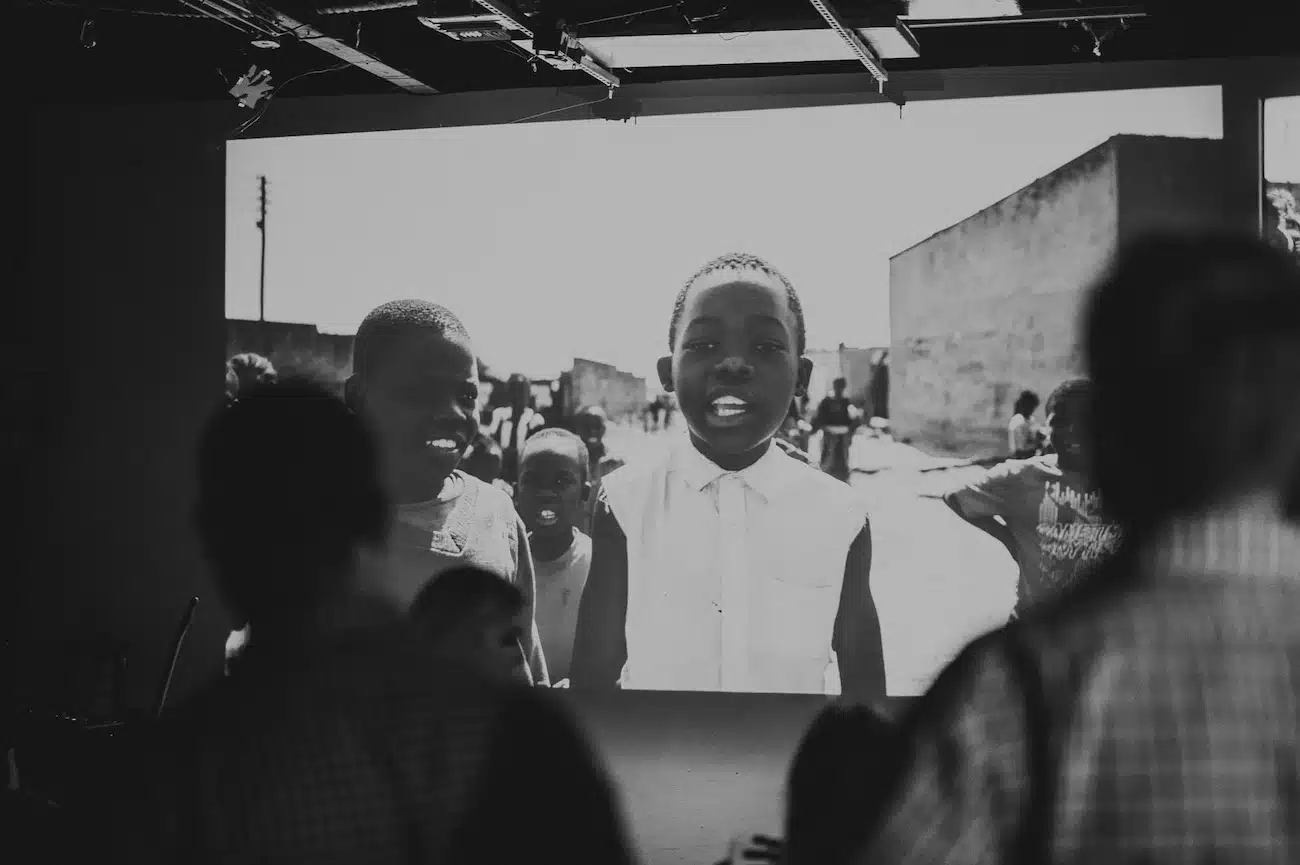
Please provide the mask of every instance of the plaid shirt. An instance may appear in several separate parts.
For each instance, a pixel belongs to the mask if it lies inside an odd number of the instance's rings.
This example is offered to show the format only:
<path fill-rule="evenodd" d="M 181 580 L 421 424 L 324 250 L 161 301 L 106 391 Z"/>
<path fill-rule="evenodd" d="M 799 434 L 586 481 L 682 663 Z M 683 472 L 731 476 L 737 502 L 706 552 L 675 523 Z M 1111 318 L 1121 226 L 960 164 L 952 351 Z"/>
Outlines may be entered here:
<path fill-rule="evenodd" d="M 115 792 L 128 807 L 113 819 L 115 861 L 204 865 L 370 863 L 515 863 L 528 859 L 539 844 L 561 858 L 621 865 L 630 860 L 609 783 L 569 719 L 537 691 L 496 685 L 434 661 L 407 623 L 379 614 L 368 621 L 292 649 L 251 645 L 236 674 L 218 683 L 156 732 L 144 759 L 130 769 L 135 783 Z M 573 808 L 583 808 L 583 827 L 576 837 L 557 831 Z"/>
<path fill-rule="evenodd" d="M 1222 514 L 1176 524 L 1163 539 L 1082 589 L 1023 623 L 976 641 L 946 670 L 917 708 L 897 787 L 859 861 L 865 863 L 987 863 L 1015 861 L 1027 832 L 1041 832 L 1040 858 L 1059 863 L 1298 863 L 1300 853 L 1300 528 L 1250 514 Z M 1040 764 L 1032 762 L 1031 730 L 1043 733 Z M 1035 764 L 1048 790 L 1029 790 Z M 1033 680 L 1020 672 L 1032 664 Z"/>

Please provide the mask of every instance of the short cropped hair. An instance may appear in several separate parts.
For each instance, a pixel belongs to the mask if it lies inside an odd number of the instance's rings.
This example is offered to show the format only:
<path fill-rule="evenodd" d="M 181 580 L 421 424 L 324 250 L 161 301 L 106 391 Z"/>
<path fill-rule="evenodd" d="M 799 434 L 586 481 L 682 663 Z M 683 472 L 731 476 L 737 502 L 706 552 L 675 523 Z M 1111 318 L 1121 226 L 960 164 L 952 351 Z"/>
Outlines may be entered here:
<path fill-rule="evenodd" d="M 726 270 L 743 271 L 747 270 L 759 272 L 775 280 L 784 287 L 788 304 L 796 324 L 796 345 L 798 355 L 802 356 L 806 350 L 806 326 L 801 302 L 793 286 L 786 277 L 761 258 L 745 253 L 730 253 L 715 259 L 696 272 L 681 288 L 676 296 L 669 327 L 669 350 L 674 352 L 690 289 L 702 278 Z"/>
<path fill-rule="evenodd" d="M 1093 388 L 1093 382 L 1086 378 L 1073 378 L 1060 383 L 1049 395 L 1045 408 L 1045 413 L 1049 416 L 1056 414 L 1063 408 L 1068 409 L 1072 407 L 1086 411 L 1091 411 L 1091 399 Z"/>
<path fill-rule="evenodd" d="M 1154 235 L 1125 246 L 1095 290 L 1085 314 L 1085 352 L 1093 381 L 1095 472 L 1109 511 L 1134 534 L 1157 527 L 1171 518 L 1195 513 L 1251 488 L 1280 482 L 1291 509 L 1300 506 L 1300 279 L 1300 268 L 1284 253 L 1253 237 L 1218 234 L 1188 236 Z M 1159 455 L 1148 453 L 1132 436 L 1135 421 L 1150 417 L 1171 434 L 1162 437 Z"/>
<path fill-rule="evenodd" d="M 557 427 L 551 427 L 540 430 L 528 437 L 524 444 L 520 459 L 521 463 L 528 455 L 532 449 L 540 443 L 563 441 L 568 443 L 576 449 L 578 459 L 582 469 L 582 483 L 588 482 L 590 453 L 586 444 L 580 436 L 569 430 Z"/>
<path fill-rule="evenodd" d="M 205 551 L 214 568 L 223 593 L 234 609 L 249 620 L 288 617 L 309 608 L 335 588 L 332 582 L 350 565 L 358 547 L 382 542 L 388 526 L 389 508 L 381 482 L 376 444 L 364 422 L 323 386 L 302 378 L 257 385 L 217 411 L 202 434 L 198 456 L 198 495 L 196 518 Z M 250 510 L 270 512 L 250 519 Z"/>
<path fill-rule="evenodd" d="M 488 611 L 512 618 L 520 614 L 525 606 L 524 596 L 517 586 L 483 569 L 467 566 L 450 569 L 435 577 L 421 590 L 411 608 L 411 615 L 425 634 L 436 639 L 444 638 L 462 624 L 483 612 Z"/>
<path fill-rule="evenodd" d="M 446 307 L 427 300 L 407 299 L 387 302 L 375 308 L 362 321 L 354 338 L 353 351 L 353 367 L 355 374 L 364 381 L 373 376 L 382 369 L 396 346 L 414 334 L 431 334 L 444 337 L 453 337 L 468 340 L 470 335 L 460 319 Z"/>

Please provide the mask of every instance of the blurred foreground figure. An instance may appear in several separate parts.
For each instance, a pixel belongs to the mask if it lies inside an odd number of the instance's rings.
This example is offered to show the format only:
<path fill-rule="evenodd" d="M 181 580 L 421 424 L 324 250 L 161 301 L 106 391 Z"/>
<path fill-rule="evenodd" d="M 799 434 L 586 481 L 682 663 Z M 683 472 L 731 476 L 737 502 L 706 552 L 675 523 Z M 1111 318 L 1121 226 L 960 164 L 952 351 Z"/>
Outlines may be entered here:
<path fill-rule="evenodd" d="M 625 863 L 626 849 L 607 781 L 567 717 L 532 691 L 452 661 L 442 661 L 395 603 L 364 592 L 368 572 L 382 565 L 391 509 L 383 491 L 376 446 L 359 415 L 313 384 L 284 381 L 254 389 L 217 413 L 200 443 L 197 525 L 224 599 L 257 633 L 241 655 L 237 674 L 220 679 L 156 729 L 135 763 L 123 771 L 105 834 L 112 844 L 110 861 L 172 863 L 516 863 L 529 860 Z M 249 522 L 241 502 L 263 502 L 276 518 Z M 555 833 L 565 819 L 579 822 L 581 833 Z"/>
<path fill-rule="evenodd" d="M 861 862 L 1030 863 L 1300 863 L 1300 371 L 1300 271 L 1285 255 L 1245 237 L 1150 237 L 1123 250 L 1086 311 L 1086 353 L 1093 390 L 1095 468 L 1105 506 L 1124 531 L 1122 549 L 1087 582 L 1006 628 L 975 642 L 944 672 L 909 721 L 900 779 L 882 823 L 860 858 Z M 1158 417 L 1166 435 L 1157 450 L 1145 449 L 1131 434 L 1134 417 Z"/>

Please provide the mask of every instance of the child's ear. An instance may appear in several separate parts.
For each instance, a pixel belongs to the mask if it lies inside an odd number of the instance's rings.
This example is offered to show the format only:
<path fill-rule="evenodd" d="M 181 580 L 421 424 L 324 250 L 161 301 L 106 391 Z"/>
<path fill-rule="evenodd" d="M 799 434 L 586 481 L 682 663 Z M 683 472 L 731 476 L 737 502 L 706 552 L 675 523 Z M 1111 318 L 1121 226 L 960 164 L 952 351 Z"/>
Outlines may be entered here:
<path fill-rule="evenodd" d="M 670 393 L 674 392 L 672 372 L 672 356 L 666 356 L 660 358 L 657 363 L 657 370 L 661 385 L 665 391 Z"/>
<path fill-rule="evenodd" d="M 796 397 L 803 397 L 807 392 L 814 366 L 812 359 L 805 357 L 801 357 L 798 362 L 798 366 L 795 393 Z"/>
<path fill-rule="evenodd" d="M 344 390 L 344 397 L 346 405 L 353 411 L 357 413 L 361 412 L 364 400 L 363 395 L 363 388 L 359 378 L 355 373 L 346 378 Z"/>

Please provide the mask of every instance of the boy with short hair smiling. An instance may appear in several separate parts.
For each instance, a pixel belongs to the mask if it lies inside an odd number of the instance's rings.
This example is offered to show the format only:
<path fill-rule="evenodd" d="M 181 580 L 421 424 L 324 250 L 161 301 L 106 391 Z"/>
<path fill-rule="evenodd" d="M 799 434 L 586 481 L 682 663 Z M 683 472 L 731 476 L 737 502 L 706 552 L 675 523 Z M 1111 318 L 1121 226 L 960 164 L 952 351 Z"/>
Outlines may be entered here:
<path fill-rule="evenodd" d="M 669 325 L 670 355 L 658 361 L 663 388 L 675 394 L 690 434 L 657 460 L 627 465 L 604 480 L 594 529 L 592 566 L 580 609 L 572 674 L 574 688 L 681 690 L 798 693 L 843 693 L 852 700 L 867 700 L 885 695 L 885 674 L 879 620 L 869 587 L 871 542 L 866 504 L 852 488 L 791 458 L 772 443 L 794 397 L 806 390 L 813 364 L 806 358 L 803 314 L 793 286 L 767 263 L 750 255 L 727 255 L 702 268 L 679 292 Z"/>
<path fill-rule="evenodd" d="M 586 445 L 575 433 L 551 427 L 535 433 L 525 444 L 521 459 L 516 507 L 528 530 L 537 584 L 536 618 L 542 643 L 546 649 L 549 673 L 557 684 L 568 678 L 580 602 L 588 576 L 591 562 L 591 539 L 576 526 L 583 520 L 590 494 L 589 459 Z"/>
<path fill-rule="evenodd" d="M 391 568 L 385 582 L 374 589 L 408 609 L 425 585 L 453 567 L 479 567 L 517 586 L 524 595 L 526 627 L 523 643 L 533 681 L 542 684 L 549 682 L 533 615 L 535 582 L 525 528 L 506 493 L 457 469 L 464 453 L 478 432 L 478 377 L 474 349 L 465 327 L 452 312 L 430 301 L 402 300 L 385 303 L 368 314 L 359 327 L 354 341 L 354 372 L 345 385 L 348 405 L 369 419 L 381 442 L 390 492 L 398 507 L 390 542 Z"/>

